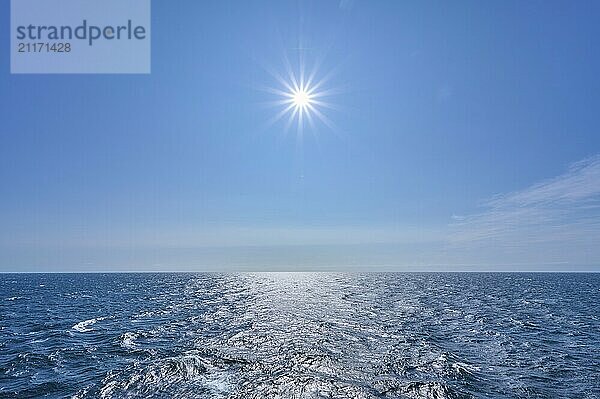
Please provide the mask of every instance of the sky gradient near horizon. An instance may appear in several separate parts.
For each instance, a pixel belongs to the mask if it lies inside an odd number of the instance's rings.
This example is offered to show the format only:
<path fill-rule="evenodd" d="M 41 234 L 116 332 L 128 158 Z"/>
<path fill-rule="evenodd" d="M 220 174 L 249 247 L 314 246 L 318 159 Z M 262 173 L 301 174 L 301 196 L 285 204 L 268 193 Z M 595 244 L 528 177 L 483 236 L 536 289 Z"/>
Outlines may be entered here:
<path fill-rule="evenodd" d="M 600 270 L 600 134 L 598 127 L 600 96 L 600 3 L 591 1 L 501 2 L 372 2 L 355 0 L 256 2 L 178 0 L 152 2 L 152 73 L 148 75 L 10 75 L 9 2 L 0 4 L 0 87 L 0 272 L 28 271 L 359 270 Z M 319 67 L 315 75 L 330 92 L 331 107 L 319 108 L 334 125 L 317 120 L 299 136 L 293 124 L 286 126 L 286 117 L 269 124 L 282 107 L 271 106 L 278 96 L 264 88 L 281 86 L 272 73 L 286 74 L 286 58 L 293 69 Z"/>

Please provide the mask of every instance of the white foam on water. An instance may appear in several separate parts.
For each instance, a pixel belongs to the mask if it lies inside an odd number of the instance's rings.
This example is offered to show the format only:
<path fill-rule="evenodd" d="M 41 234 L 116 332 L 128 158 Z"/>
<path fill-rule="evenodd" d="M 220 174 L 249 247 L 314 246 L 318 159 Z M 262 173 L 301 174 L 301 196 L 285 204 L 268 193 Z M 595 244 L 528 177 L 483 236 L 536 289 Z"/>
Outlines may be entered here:
<path fill-rule="evenodd" d="M 232 388 L 229 382 L 229 374 L 224 371 L 219 371 L 208 374 L 204 377 L 205 379 L 203 383 L 204 386 L 209 389 L 214 397 L 217 398 L 225 397 L 231 392 Z"/>
<path fill-rule="evenodd" d="M 138 334 L 131 332 L 127 332 L 122 336 L 121 346 L 125 348 L 129 348 L 130 349 L 136 347 L 135 339 L 139 338 L 138 337 Z"/>
<path fill-rule="evenodd" d="M 73 325 L 72 329 L 73 329 L 79 332 L 88 332 L 94 330 L 90 326 L 94 324 L 98 321 L 104 320 L 106 318 L 104 317 L 98 317 L 100 318 L 95 318 L 83 321 L 80 322 L 74 325 Z"/>

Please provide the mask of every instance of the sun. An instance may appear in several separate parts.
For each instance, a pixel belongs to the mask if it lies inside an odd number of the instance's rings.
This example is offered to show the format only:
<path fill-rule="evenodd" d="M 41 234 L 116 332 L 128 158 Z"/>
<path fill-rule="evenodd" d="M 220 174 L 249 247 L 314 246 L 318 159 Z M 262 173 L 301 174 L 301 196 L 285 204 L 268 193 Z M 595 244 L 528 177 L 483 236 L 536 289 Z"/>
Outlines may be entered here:
<path fill-rule="evenodd" d="M 287 119 L 285 126 L 284 135 L 288 132 L 294 123 L 296 127 L 296 137 L 302 140 L 305 130 L 309 130 L 316 138 L 319 123 L 324 125 L 337 134 L 337 128 L 331 120 L 325 114 L 325 109 L 338 109 L 335 105 L 324 99 L 339 93 L 338 89 L 326 86 L 331 77 L 331 73 L 319 76 L 316 66 L 308 73 L 306 66 L 301 60 L 296 71 L 286 59 L 286 74 L 281 74 L 271 69 L 267 70 L 277 82 L 279 87 L 267 86 L 261 89 L 279 97 L 268 103 L 279 108 L 279 112 L 268 121 L 267 126 L 271 126 L 283 119 Z"/>
<path fill-rule="evenodd" d="M 311 106 L 311 97 L 308 91 L 304 89 L 293 90 L 292 95 L 293 95 L 292 100 L 296 108 L 300 108 L 305 109 Z"/>

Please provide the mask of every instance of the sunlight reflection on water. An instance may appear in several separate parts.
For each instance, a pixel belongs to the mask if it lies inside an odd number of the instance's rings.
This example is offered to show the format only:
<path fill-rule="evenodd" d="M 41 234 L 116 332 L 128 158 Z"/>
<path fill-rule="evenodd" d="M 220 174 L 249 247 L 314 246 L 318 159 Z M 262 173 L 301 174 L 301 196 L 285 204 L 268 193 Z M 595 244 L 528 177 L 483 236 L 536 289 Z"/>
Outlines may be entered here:
<path fill-rule="evenodd" d="M 120 398 L 127 397 L 270 398 L 467 398 L 490 395 L 496 398 L 533 397 L 565 397 L 592 398 L 599 390 L 600 360 L 593 355 L 599 348 L 600 323 L 596 309 L 599 297 L 600 278 L 596 275 L 508 274 L 393 274 L 295 273 L 250 273 L 240 274 L 6 275 L 0 281 L 2 291 L 1 312 L 0 397 L 59 396 Z"/>

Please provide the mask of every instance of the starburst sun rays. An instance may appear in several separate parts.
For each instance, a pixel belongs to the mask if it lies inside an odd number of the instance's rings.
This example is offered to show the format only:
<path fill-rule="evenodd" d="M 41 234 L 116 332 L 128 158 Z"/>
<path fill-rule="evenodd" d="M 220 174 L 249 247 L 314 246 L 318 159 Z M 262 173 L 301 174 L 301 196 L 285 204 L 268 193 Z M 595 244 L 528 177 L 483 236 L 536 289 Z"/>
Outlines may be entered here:
<path fill-rule="evenodd" d="M 316 131 L 318 124 L 322 124 L 337 134 L 338 128 L 324 113 L 324 109 L 338 109 L 335 105 L 323 98 L 338 94 L 339 90 L 325 87 L 333 75 L 333 71 L 316 80 L 318 72 L 318 64 L 313 68 L 310 74 L 306 77 L 304 61 L 300 61 L 299 73 L 295 73 L 290 63 L 286 60 L 286 67 L 287 73 L 285 77 L 270 68 L 266 70 L 277 82 L 279 87 L 267 87 L 263 89 L 279 98 L 266 104 L 279 109 L 278 113 L 268 121 L 267 126 L 271 127 L 280 121 L 285 121 L 285 128 L 284 133 L 286 133 L 295 125 L 296 134 L 298 139 L 302 139 L 305 129 L 310 128 L 312 134 L 316 137 Z"/>

